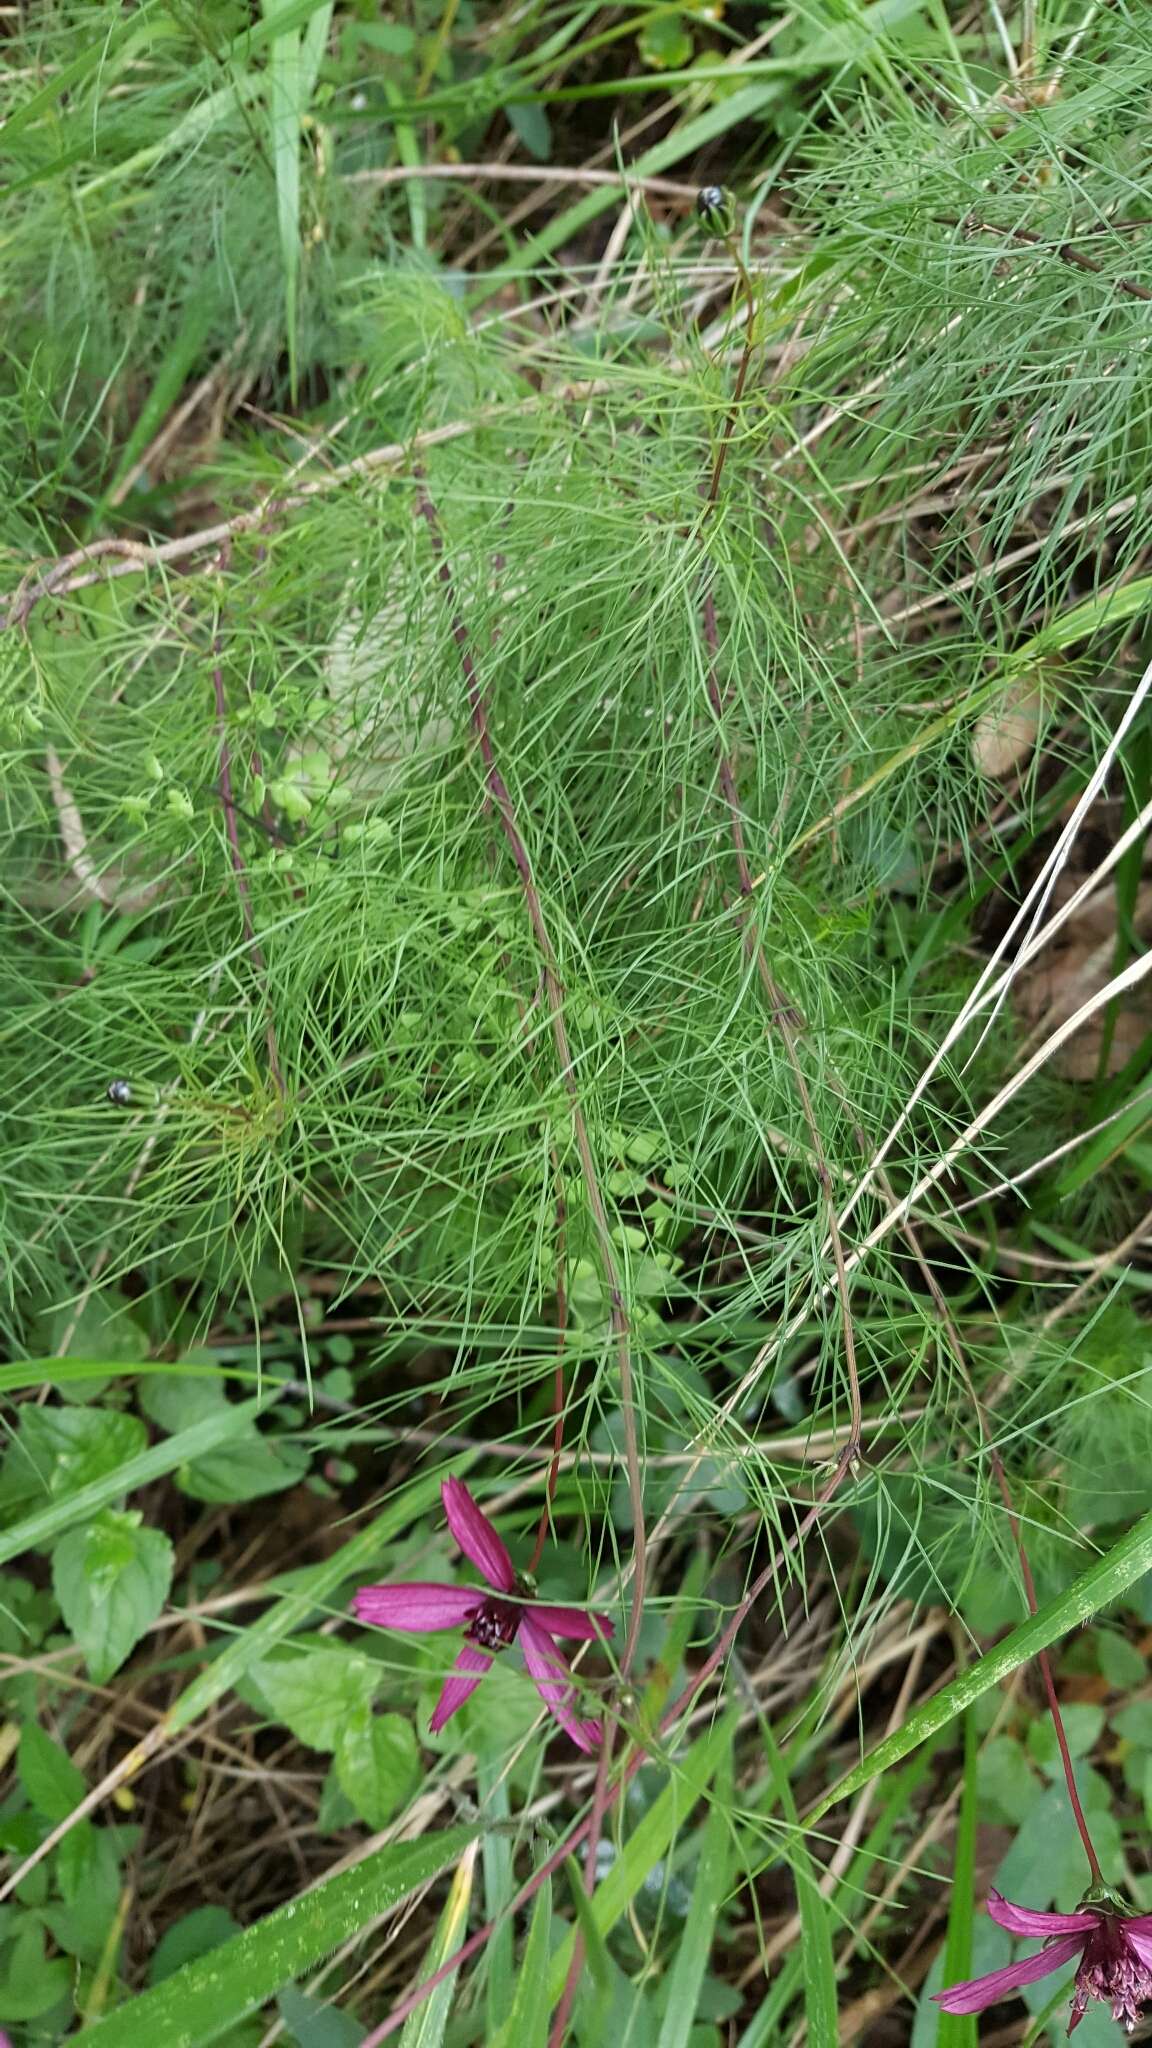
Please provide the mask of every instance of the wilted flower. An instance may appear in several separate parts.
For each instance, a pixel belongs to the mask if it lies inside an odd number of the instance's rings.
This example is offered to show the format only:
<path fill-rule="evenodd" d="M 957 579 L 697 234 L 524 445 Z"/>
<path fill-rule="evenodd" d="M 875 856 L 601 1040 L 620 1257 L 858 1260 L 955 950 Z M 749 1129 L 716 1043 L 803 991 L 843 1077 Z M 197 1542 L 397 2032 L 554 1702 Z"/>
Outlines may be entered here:
<path fill-rule="evenodd" d="M 602 1736 L 599 1721 L 579 1719 L 574 1710 L 577 1689 L 571 1672 L 552 1637 L 556 1635 L 583 1640 L 602 1640 L 614 1632 L 610 1618 L 577 1608 L 547 1605 L 535 1599 L 532 1584 L 516 1573 L 502 1539 L 462 1482 L 452 1476 L 442 1483 L 442 1498 L 449 1527 L 457 1543 L 494 1590 L 495 1598 L 479 1588 L 415 1582 L 367 1586 L 356 1593 L 351 1606 L 360 1621 L 408 1632 L 433 1632 L 463 1626 L 466 1638 L 430 1719 L 430 1729 L 438 1732 L 475 1689 L 500 1649 L 519 1639 L 527 1669 L 550 1712 L 582 1750 L 591 1751 Z"/>
<path fill-rule="evenodd" d="M 1077 1960 L 1075 1988 L 1068 2029 L 1070 2035 L 1084 2015 L 1090 1998 L 1112 2002 L 1112 2017 L 1131 2033 L 1152 1996 L 1152 1915 L 1128 1916 L 1116 1901 L 1083 1906 L 1069 1915 L 1016 1906 L 992 1890 L 986 1908 L 993 1919 L 1014 1934 L 1044 1938 L 1044 1946 L 1035 1953 L 988 1974 L 934 1994 L 935 2001 L 946 2013 L 971 2014 L 992 2005 L 1013 1991 Z"/>

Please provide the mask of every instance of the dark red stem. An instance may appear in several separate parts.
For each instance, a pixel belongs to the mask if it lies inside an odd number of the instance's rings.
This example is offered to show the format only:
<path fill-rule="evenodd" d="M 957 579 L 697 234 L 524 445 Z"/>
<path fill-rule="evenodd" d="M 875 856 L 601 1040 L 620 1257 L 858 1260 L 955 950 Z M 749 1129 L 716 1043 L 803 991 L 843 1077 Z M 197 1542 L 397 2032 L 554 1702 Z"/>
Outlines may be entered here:
<path fill-rule="evenodd" d="M 659 1721 L 660 1734 L 667 1735 L 684 1716 L 708 1680 L 724 1660 L 752 1606 L 776 1576 L 786 1556 L 797 1548 L 852 1467 L 846 1453 L 841 1454 L 836 1466 L 790 1538 L 784 1541 L 748 1590 L 709 1655 Z M 524 1884 L 505 1910 L 510 1915 L 519 1911 L 592 1833 L 594 1823 L 600 1827 L 648 1756 L 645 1747 L 638 1744 L 623 1763 L 619 1777 L 606 1790 L 599 1813 L 595 1802 L 587 1818 L 577 1824 Z M 494 1918 L 476 1930 L 446 1962 L 408 1993 L 383 2022 L 363 2039 L 359 2048 L 375 2048 L 398 2031 L 435 1988 L 479 1952 L 495 1931 L 498 1921 Z"/>
<path fill-rule="evenodd" d="M 564 1439 L 565 1382 L 564 1357 L 567 1334 L 566 1250 L 566 1206 L 558 1161 L 554 1161 L 557 1183 L 556 1216 L 556 1242 L 557 1248 L 555 1289 L 556 1299 L 557 1343 L 553 1387 L 553 1430 L 552 1453 L 546 1480 L 545 1498 L 541 1511 L 533 1553 L 528 1568 L 530 1575 L 536 1572 L 543 1552 L 557 1486 Z"/>
<path fill-rule="evenodd" d="M 428 526 L 439 579 L 447 597 L 453 637 L 459 653 L 472 725 L 479 746 L 487 790 L 519 874 L 527 913 L 541 962 L 550 1024 L 563 1086 L 568 1098 L 585 1195 L 593 1222 L 609 1306 L 609 1319 L 615 1342 L 628 1487 L 633 1519 L 634 1560 L 632 1605 L 620 1664 L 626 1678 L 635 1658 L 646 1590 L 644 1505 L 631 1355 L 631 1332 L 605 1204 L 575 1076 L 564 1011 L 564 995 L 557 962 L 529 856 L 511 796 L 495 757 L 486 693 L 478 675 L 468 632 L 458 607 L 438 513 L 422 484 L 417 496 L 417 510 Z"/>
<path fill-rule="evenodd" d="M 1059 1750 L 1070 1803 L 1094 1884 L 1103 1883 L 1101 1867 L 1090 1834 L 1075 1780 L 1072 1762 L 1049 1658 L 1046 1651 L 1040 1651 L 1037 1657 Z M 1020 1564 L 1026 1601 L 1030 1614 L 1037 1614 L 1038 1605 L 1033 1575 L 999 1452 L 988 1442 L 987 1447 L 989 1457 L 1007 1515 Z"/>

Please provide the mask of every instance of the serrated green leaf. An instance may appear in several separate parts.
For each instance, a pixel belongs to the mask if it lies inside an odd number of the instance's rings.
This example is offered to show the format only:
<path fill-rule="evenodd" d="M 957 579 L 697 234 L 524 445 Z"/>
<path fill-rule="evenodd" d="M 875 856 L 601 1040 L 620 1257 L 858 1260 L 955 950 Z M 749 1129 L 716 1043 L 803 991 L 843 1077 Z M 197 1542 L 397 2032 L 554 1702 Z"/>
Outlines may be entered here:
<path fill-rule="evenodd" d="M 65 1751 L 34 1721 L 26 1721 L 21 1731 L 17 1757 L 19 1777 L 26 1796 L 35 1811 L 54 1824 L 63 1819 L 82 1801 L 87 1789 L 83 1775 Z"/>
<path fill-rule="evenodd" d="M 30 1549 L 40 1548 L 72 1524 L 96 1513 L 110 1502 L 172 1471 L 184 1461 L 200 1455 L 245 1429 L 266 1405 L 255 1400 L 230 1407 L 224 1414 L 208 1417 L 200 1424 L 123 1461 L 97 1479 L 44 1508 L 25 1516 L 19 1523 L 0 1534 L 0 1565 Z M 86 1415 L 99 1411 L 76 1410 Z"/>
<path fill-rule="evenodd" d="M 337 1777 L 341 1787 L 357 1813 L 372 1829 L 380 1828 L 402 1806 L 420 1781 L 421 1769 L 418 1744 L 410 1722 L 396 1713 L 374 1715 L 367 1705 L 356 1709 L 340 1727 L 335 1753 Z"/>
<path fill-rule="evenodd" d="M 138 1514 L 105 1510 L 85 1527 L 69 1531 L 56 1546 L 52 1558 L 53 1586 L 66 1624 L 84 1655 L 90 1674 L 97 1683 L 103 1683 L 121 1666 L 154 1619 L 159 1615 L 170 1589 L 174 1558 L 172 1543 L 162 1532 L 144 1527 Z"/>
<path fill-rule="evenodd" d="M 320 1750 L 335 1750 L 343 1727 L 349 1717 L 368 1713 L 381 1677 L 380 1667 L 358 1652 L 339 1644 L 328 1648 L 307 1650 L 254 1664 L 250 1673 L 274 1715 L 303 1743 Z"/>
<path fill-rule="evenodd" d="M 6 1453 L 0 1473 L 0 1511 L 22 1511 L 27 1504 L 66 1498 L 101 1482 L 145 1449 L 148 1433 L 138 1417 L 109 1410 L 78 1406 L 40 1407 L 29 1404 L 21 1408 L 17 1434 Z"/>

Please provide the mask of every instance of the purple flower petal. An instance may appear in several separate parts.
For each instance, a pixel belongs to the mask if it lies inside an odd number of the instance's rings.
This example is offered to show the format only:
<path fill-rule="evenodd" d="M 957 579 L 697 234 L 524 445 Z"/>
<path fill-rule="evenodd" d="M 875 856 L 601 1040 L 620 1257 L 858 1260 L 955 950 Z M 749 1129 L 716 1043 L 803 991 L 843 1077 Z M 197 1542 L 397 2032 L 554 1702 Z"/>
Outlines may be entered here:
<path fill-rule="evenodd" d="M 1012 1933 L 1033 1938 L 1046 1938 L 1053 1935 L 1072 1933 L 1089 1933 L 1097 1924 L 1099 1915 L 1091 1911 L 1083 1911 L 1067 1914 L 1036 1910 L 1013 1904 L 992 1888 L 989 1892 L 986 1909 L 992 1919 Z"/>
<path fill-rule="evenodd" d="M 1034 1954 L 974 1980 L 969 1980 L 932 1995 L 933 2001 L 946 2012 L 956 2014 L 974 2013 L 996 2003 L 1013 1991 L 1062 1967 L 1080 1955 L 1084 1946 L 1084 1934 L 1067 1934 Z"/>
<path fill-rule="evenodd" d="M 515 1577 L 509 1553 L 494 1527 L 476 1503 L 466 1486 L 453 1476 L 442 1482 L 442 1499 L 450 1530 L 457 1544 L 490 1584 L 501 1592 L 510 1593 L 515 1590 Z"/>
<path fill-rule="evenodd" d="M 527 1668 L 544 1702 L 566 1732 L 581 1750 L 590 1753 L 599 1741 L 601 1732 L 598 1723 L 580 1719 L 574 1711 L 577 1689 L 568 1666 L 551 1638 L 532 1615 L 526 1613 L 519 1630 L 519 1638 Z"/>
<path fill-rule="evenodd" d="M 1144 1968 L 1152 1972 L 1152 1916 L 1140 1916 L 1136 1918 L 1121 1921 L 1124 1942 L 1135 1952 Z"/>
<path fill-rule="evenodd" d="M 591 1613 L 583 1609 L 532 1602 L 531 1614 L 547 1633 L 573 1639 L 590 1640 L 601 1640 L 614 1634 L 613 1622 L 607 1615 Z"/>
<path fill-rule="evenodd" d="M 465 1624 L 482 1604 L 482 1596 L 475 1587 L 458 1587 L 426 1582 L 401 1582 L 394 1584 L 371 1585 L 358 1590 L 350 1604 L 358 1620 L 374 1625 L 412 1632 L 434 1632 Z"/>
<path fill-rule="evenodd" d="M 493 1660 L 490 1656 L 466 1643 L 461 1649 L 453 1665 L 453 1674 L 447 1678 L 429 1722 L 430 1732 L 438 1732 L 478 1686 L 482 1678 L 490 1668 Z M 456 1677 L 455 1673 L 463 1673 L 468 1675 Z"/>

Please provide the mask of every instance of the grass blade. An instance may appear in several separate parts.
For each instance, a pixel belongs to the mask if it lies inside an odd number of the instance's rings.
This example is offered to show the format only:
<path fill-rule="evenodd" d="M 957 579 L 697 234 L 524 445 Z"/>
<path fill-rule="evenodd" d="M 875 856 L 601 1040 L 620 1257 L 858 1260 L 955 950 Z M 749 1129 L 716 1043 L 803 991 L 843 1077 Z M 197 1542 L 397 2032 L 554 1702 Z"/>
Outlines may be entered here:
<path fill-rule="evenodd" d="M 809 1825 L 815 1824 L 833 1807 L 899 1761 L 1012 1672 L 1126 1592 L 1152 1565 L 1152 1513 L 1147 1514 L 1067 1590 L 1044 1604 L 982 1658 L 941 1689 L 839 1781 L 809 1816 Z"/>
<path fill-rule="evenodd" d="M 273 1995 L 279 1988 L 353 1936 L 474 1845 L 474 1830 L 459 1828 L 416 1843 L 390 1844 L 275 1912 L 84 2031 L 80 2039 L 99 2048 L 203 2048 Z"/>
<path fill-rule="evenodd" d="M 591 1914 L 602 1937 L 616 1923 L 658 1862 L 665 1856 L 680 1826 L 715 1775 L 729 1751 L 738 1716 L 731 1712 L 710 1728 L 674 1766 L 669 1783 L 639 1823 L 589 1902 Z M 570 1965 L 575 1936 L 571 1930 L 551 1958 L 548 1993 L 553 2004 L 560 1998 Z"/>
<path fill-rule="evenodd" d="M 548 1948 L 552 1916 L 552 1891 L 550 1878 L 542 1886 L 535 1900 L 527 1942 L 515 1980 L 515 1995 L 507 2019 L 491 2039 L 490 2048 L 546 2048 L 550 2003 L 548 1993 Z"/>
<path fill-rule="evenodd" d="M 691 1904 L 668 1980 L 664 2015 L 656 2048 L 687 2048 L 693 2029 L 700 1991 L 709 1960 L 716 1917 L 727 1886 L 730 1845 L 728 1816 L 719 1798 L 705 1822 Z"/>
<path fill-rule="evenodd" d="M 170 1472 L 241 1434 L 263 1413 L 268 1413 L 268 1403 L 257 1398 L 229 1407 L 169 1437 L 127 1461 L 116 1470 L 25 1518 L 0 1534 L 0 1565 L 32 1549 L 40 1548 L 75 1523 L 90 1516 L 113 1501 Z"/>
<path fill-rule="evenodd" d="M 793 1874 L 802 1933 L 804 1994 L 808 2042 L 815 2048 L 838 2048 L 839 2037 L 835 1963 L 829 1903 L 820 1888 L 813 1860 L 801 1829 L 789 1774 L 767 1722 L 761 1719 L 761 1734 L 783 1812 L 793 1832 L 790 1864 Z"/>
<path fill-rule="evenodd" d="M 461 1945 L 466 1929 L 478 1844 L 474 1839 L 466 1847 L 455 1873 L 449 1895 L 434 1937 L 425 1955 L 420 1973 L 422 1978 L 437 1971 Z M 422 2005 L 411 2014 L 400 2037 L 400 2048 L 441 2048 L 455 1990 L 455 1979 L 449 1975 L 439 1983 Z"/>
<path fill-rule="evenodd" d="M 973 1898 L 977 1812 L 977 1734 L 974 1714 L 970 1711 L 965 1717 L 964 1744 L 964 1776 L 954 1855 L 952 1886 L 945 1951 L 944 1983 L 951 1984 L 966 1980 L 972 1973 Z M 975 2016 L 943 2013 L 939 2015 L 936 2037 L 938 2048 L 976 2048 L 977 2028 Z"/>

